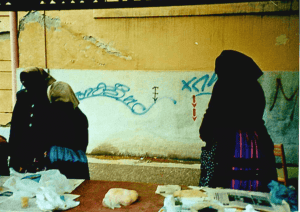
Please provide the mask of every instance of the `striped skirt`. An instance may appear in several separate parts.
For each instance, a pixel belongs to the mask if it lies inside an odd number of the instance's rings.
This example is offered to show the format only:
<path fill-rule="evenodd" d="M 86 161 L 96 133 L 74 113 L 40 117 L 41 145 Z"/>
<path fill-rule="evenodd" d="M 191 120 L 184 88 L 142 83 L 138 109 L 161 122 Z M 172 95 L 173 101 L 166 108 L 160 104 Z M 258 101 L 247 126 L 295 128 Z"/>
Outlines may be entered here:
<path fill-rule="evenodd" d="M 261 151 L 259 151 L 257 143 L 258 139 L 258 136 L 256 132 L 250 134 L 246 132 L 238 131 L 236 134 L 235 150 L 234 157 L 236 160 L 242 159 L 243 163 L 239 165 L 232 167 L 233 172 L 233 178 L 238 172 L 242 173 L 238 176 L 244 175 L 250 177 L 246 180 L 245 177 L 238 177 L 241 179 L 232 179 L 230 188 L 240 190 L 259 191 L 262 183 L 258 175 L 262 167 L 258 164 L 261 157 Z"/>
<path fill-rule="evenodd" d="M 250 132 L 248 131 L 237 130 L 233 135 L 225 138 L 221 135 L 215 142 L 202 149 L 201 162 L 201 176 L 199 184 L 201 186 L 216 187 L 221 187 L 241 190 L 258 191 L 264 191 L 268 192 L 268 188 L 267 185 L 273 180 L 277 180 L 277 174 L 275 166 L 275 160 L 273 152 L 273 143 L 266 132 L 260 131 L 259 133 L 255 131 Z"/>

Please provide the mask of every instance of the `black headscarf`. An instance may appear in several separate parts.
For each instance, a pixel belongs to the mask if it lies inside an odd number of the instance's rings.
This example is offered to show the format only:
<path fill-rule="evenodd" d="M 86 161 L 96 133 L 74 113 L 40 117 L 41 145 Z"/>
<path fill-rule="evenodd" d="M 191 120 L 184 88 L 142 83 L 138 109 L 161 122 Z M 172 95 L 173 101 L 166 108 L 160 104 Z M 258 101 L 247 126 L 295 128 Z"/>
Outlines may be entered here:
<path fill-rule="evenodd" d="M 27 90 L 31 91 L 32 92 L 36 92 L 39 90 L 46 88 L 54 82 L 56 81 L 51 75 L 47 73 L 44 69 L 36 67 L 30 67 L 21 72 L 20 77 L 21 82 Z"/>
<path fill-rule="evenodd" d="M 263 75 L 263 73 L 256 63 L 253 60 L 253 59 L 240 52 L 232 50 L 224 50 L 218 57 L 215 62 L 215 72 L 218 77 L 218 79 L 230 81 L 234 80 L 251 81 L 255 80 L 256 81 L 259 77 Z"/>
<path fill-rule="evenodd" d="M 78 106 L 79 102 L 70 85 L 64 82 L 57 82 L 55 78 L 54 78 L 42 68 L 34 67 L 30 67 L 21 72 L 20 77 L 20 79 L 25 88 L 29 91 L 29 93 L 34 95 L 38 98 L 40 97 L 36 94 L 46 95 L 46 91 L 47 87 L 48 89 L 47 95 L 50 102 L 50 103 L 59 102 L 72 103 L 74 109 Z"/>

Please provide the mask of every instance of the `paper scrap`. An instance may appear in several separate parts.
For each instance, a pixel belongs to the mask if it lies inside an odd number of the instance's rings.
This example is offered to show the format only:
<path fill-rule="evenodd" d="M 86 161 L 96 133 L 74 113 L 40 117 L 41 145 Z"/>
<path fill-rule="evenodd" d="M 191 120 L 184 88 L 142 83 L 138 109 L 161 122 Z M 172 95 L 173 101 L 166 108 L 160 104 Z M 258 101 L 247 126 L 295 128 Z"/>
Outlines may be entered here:
<path fill-rule="evenodd" d="M 198 190 L 179 190 L 181 191 L 177 191 L 173 193 L 173 196 L 176 197 L 181 197 L 179 198 L 183 197 L 187 198 L 192 197 L 207 197 L 207 195 L 205 194 L 206 193 Z"/>
<path fill-rule="evenodd" d="M 171 195 L 176 191 L 182 190 L 180 189 L 182 188 L 178 185 L 160 185 L 156 188 L 158 189 L 154 192 L 157 194 L 159 194 L 165 197 L 169 196 L 167 195 Z"/>

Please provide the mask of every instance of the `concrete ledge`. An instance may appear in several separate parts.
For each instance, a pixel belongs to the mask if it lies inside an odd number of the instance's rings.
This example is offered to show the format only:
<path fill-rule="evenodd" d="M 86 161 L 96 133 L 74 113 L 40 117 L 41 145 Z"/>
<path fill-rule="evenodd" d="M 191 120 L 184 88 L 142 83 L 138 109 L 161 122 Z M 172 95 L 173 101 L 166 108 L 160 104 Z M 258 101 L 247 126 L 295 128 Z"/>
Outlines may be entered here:
<path fill-rule="evenodd" d="M 100 18 L 100 19 L 104 18 L 137 17 L 165 17 L 188 16 L 215 15 L 243 14 L 264 13 L 298 11 L 299 9 L 298 2 L 295 0 L 291 2 L 273 1 L 254 2 L 238 3 L 214 4 L 197 5 L 187 6 L 182 6 L 160 7 L 134 8 L 110 9 L 97 9 L 93 10 L 93 15 L 95 19 Z"/>
<path fill-rule="evenodd" d="M 102 160 L 88 157 L 90 173 L 91 180 L 117 181 L 136 182 L 149 183 L 162 184 L 189 185 L 197 186 L 199 182 L 200 176 L 200 164 L 187 164 L 165 163 L 148 163 L 147 161 L 131 160 Z"/>

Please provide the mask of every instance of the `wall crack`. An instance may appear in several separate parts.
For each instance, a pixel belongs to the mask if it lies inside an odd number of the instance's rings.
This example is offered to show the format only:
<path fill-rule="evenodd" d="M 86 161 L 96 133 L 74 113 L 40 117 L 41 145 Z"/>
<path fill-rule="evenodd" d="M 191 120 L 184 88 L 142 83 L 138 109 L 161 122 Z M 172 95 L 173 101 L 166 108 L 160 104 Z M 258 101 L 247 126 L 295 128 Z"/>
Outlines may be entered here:
<path fill-rule="evenodd" d="M 130 56 L 125 56 L 120 52 L 114 48 L 105 43 L 101 41 L 99 41 L 95 38 L 91 36 L 84 36 L 83 39 L 92 43 L 96 45 L 97 47 L 102 49 L 109 54 L 114 55 L 118 57 L 123 58 L 126 60 L 132 60 L 132 57 Z"/>

